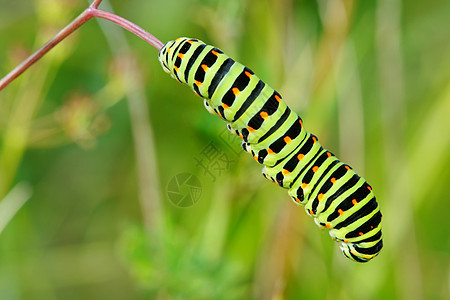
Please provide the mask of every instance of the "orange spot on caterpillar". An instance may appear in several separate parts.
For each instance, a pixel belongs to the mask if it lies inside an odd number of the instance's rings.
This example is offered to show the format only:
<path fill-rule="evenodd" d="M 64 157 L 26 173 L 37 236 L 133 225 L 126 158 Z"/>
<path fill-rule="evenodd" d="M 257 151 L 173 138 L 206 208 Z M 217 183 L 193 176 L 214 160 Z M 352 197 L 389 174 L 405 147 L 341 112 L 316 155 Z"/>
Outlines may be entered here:
<path fill-rule="evenodd" d="M 312 215 L 313 215 L 313 212 L 310 208 L 309 210 L 309 214 Z"/>
<path fill-rule="evenodd" d="M 373 229 L 373 226 L 370 226 L 371 229 Z"/>
<path fill-rule="evenodd" d="M 345 242 L 343 243 L 349 243 L 349 240 L 347 239 L 343 241 Z"/>
<path fill-rule="evenodd" d="M 363 232 L 359 232 L 359 235 L 362 236 L 363 234 Z"/>
<path fill-rule="evenodd" d="M 250 72 L 246 71 L 244 72 L 247 77 L 251 78 L 252 76 L 252 74 Z"/>
<path fill-rule="evenodd" d="M 186 41 L 191 44 L 193 44 L 195 42 L 191 40 Z"/>
<path fill-rule="evenodd" d="M 321 192 L 318 196 L 318 200 L 320 201 L 324 198 L 324 194 L 322 193 Z"/>
<path fill-rule="evenodd" d="M 202 64 L 201 67 L 205 72 L 209 69 L 207 65 L 206 64 Z"/>
<path fill-rule="evenodd" d="M 292 141 L 290 137 L 289 136 L 285 136 L 287 137 L 284 137 L 284 140 L 286 144 L 288 144 Z"/>
<path fill-rule="evenodd" d="M 224 109 L 228 109 L 229 107 L 227 104 L 223 103 L 222 106 Z"/>
<path fill-rule="evenodd" d="M 272 149 L 268 148 L 267 150 L 268 154 L 274 154 L 274 151 Z"/>
<path fill-rule="evenodd" d="M 276 95 L 275 94 L 275 98 L 279 103 L 281 100 L 280 96 Z"/>
<path fill-rule="evenodd" d="M 295 201 L 298 203 L 300 203 L 300 200 L 297 198 L 295 198 Z"/>
<path fill-rule="evenodd" d="M 258 161 L 258 157 L 259 156 L 255 155 L 253 156 L 256 161 Z"/>
<path fill-rule="evenodd" d="M 326 226 L 329 230 L 331 228 L 331 224 L 329 223 L 327 223 Z"/>
<path fill-rule="evenodd" d="M 255 129 L 249 126 L 248 125 L 247 130 L 250 132 L 254 132 L 255 130 Z"/>
<path fill-rule="evenodd" d="M 358 203 L 356 199 L 352 199 L 352 204 L 355 205 Z"/>
<path fill-rule="evenodd" d="M 214 55 L 218 56 L 219 54 L 217 51 L 213 50 L 210 52 Z"/>
<path fill-rule="evenodd" d="M 306 183 L 302 183 L 301 188 L 304 189 L 309 185 Z"/>
<path fill-rule="evenodd" d="M 265 119 L 264 120 L 268 118 L 268 113 L 263 111 L 263 112 L 260 113 L 261 118 Z"/>
<path fill-rule="evenodd" d="M 283 169 L 282 172 L 283 175 L 287 175 L 291 173 L 291 172 L 285 169 Z"/>
<path fill-rule="evenodd" d="M 298 160 L 302 160 L 304 158 L 304 154 L 301 154 L 301 153 L 297 156 Z"/>
<path fill-rule="evenodd" d="M 320 168 L 318 166 L 314 166 L 312 169 L 312 170 L 314 173 Z"/>
<path fill-rule="evenodd" d="M 195 81 L 195 84 L 198 86 L 202 85 L 202 82 L 198 81 Z"/>
<path fill-rule="evenodd" d="M 180 59 L 183 59 L 184 58 L 184 54 L 180 53 L 177 55 Z"/>
<path fill-rule="evenodd" d="M 329 152 L 327 152 L 327 156 L 330 157 L 333 155 Z"/>
<path fill-rule="evenodd" d="M 239 94 L 240 92 L 241 91 L 237 88 L 236 87 L 232 88 L 232 91 L 235 96 Z"/>
<path fill-rule="evenodd" d="M 299 119 L 299 124 L 300 122 L 301 127 L 303 127 L 302 121 L 303 120 Z"/>
<path fill-rule="evenodd" d="M 341 215 L 341 217 L 344 213 L 345 212 L 341 209 L 338 210 L 339 215 Z"/>
<path fill-rule="evenodd" d="M 174 66 L 174 69 L 177 73 L 179 70 L 180 69 L 176 66 Z"/>
<path fill-rule="evenodd" d="M 170 55 L 171 49 L 172 48 L 168 48 L 167 53 L 169 53 Z"/>
<path fill-rule="evenodd" d="M 335 179 L 334 177 L 329 180 L 334 184 L 336 181 L 336 177 Z"/>
<path fill-rule="evenodd" d="M 345 164 L 345 168 L 348 170 L 350 170 L 350 167 L 346 165 Z"/>
<path fill-rule="evenodd" d="M 315 144 L 317 141 L 316 137 L 313 136 L 312 138 Z"/>
<path fill-rule="evenodd" d="M 372 191 L 371 187 L 369 186 L 367 186 L 368 190 L 371 191 Z"/>

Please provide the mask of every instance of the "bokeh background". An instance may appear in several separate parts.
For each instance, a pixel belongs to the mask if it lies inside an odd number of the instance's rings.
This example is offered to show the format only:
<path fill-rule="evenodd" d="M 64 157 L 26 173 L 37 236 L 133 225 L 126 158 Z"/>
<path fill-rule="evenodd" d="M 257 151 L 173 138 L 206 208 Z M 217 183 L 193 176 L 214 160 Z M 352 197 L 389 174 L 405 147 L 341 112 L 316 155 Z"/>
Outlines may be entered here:
<path fill-rule="evenodd" d="M 450 162 L 450 2 L 445 0 L 426 1 L 266 0 L 209 0 L 121 1 L 103 2 L 100 8 L 114 12 L 142 26 L 164 42 L 183 36 L 196 37 L 221 49 L 250 68 L 284 96 L 285 101 L 302 116 L 306 128 L 319 137 L 321 143 L 365 177 L 373 187 L 383 213 L 384 248 L 379 256 L 367 264 L 357 264 L 345 259 L 325 231 L 320 231 L 309 216 L 291 201 L 286 192 L 261 177 L 261 168 L 249 155 L 239 152 L 239 141 L 224 131 L 225 123 L 206 112 L 200 98 L 162 72 L 155 49 L 110 22 L 91 20 L 0 93 L 0 299 L 449 299 L 450 267 L 449 200 Z M 8 72 L 81 12 L 89 3 L 79 0 L 0 0 L 0 77 Z"/>

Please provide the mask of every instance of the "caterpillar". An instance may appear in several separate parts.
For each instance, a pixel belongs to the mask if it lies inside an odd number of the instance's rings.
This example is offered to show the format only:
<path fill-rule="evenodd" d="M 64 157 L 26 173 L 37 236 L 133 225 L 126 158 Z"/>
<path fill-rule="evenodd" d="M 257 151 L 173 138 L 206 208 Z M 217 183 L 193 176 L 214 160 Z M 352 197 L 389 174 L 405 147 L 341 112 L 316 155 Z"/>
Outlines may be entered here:
<path fill-rule="evenodd" d="M 206 44 L 199 40 L 183 37 L 167 43 L 161 48 L 158 57 L 164 71 L 181 83 L 187 84 L 198 96 L 204 98 L 204 105 L 209 112 L 219 116 L 227 122 L 227 128 L 242 139 L 242 148 L 252 155 L 257 162 L 264 165 L 262 173 L 269 180 L 286 189 L 296 204 L 304 206 L 307 213 L 314 218 L 316 224 L 322 229 L 327 228 L 332 239 L 339 243 L 339 247 L 345 256 L 356 262 L 366 262 L 378 255 L 383 247 L 381 225 L 382 215 L 371 186 L 349 166 L 341 162 L 332 153 L 321 146 L 316 136 L 306 131 L 303 127 L 302 119 L 283 102 L 281 95 L 257 77 L 250 69 L 235 61 L 217 48 Z"/>

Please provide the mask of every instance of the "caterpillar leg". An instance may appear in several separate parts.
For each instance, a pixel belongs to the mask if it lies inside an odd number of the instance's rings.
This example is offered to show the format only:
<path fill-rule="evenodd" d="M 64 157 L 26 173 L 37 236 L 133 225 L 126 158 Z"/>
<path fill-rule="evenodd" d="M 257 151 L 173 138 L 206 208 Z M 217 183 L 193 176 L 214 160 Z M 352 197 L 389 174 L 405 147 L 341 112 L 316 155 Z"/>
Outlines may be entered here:
<path fill-rule="evenodd" d="M 229 123 L 228 122 L 226 126 L 229 132 L 234 135 L 242 138 L 242 136 L 239 132 L 239 131 L 231 127 L 233 126 Z"/>
<path fill-rule="evenodd" d="M 204 99 L 203 104 L 204 102 L 204 106 L 208 112 L 214 115 L 217 115 L 217 113 L 211 106 L 208 99 Z"/>

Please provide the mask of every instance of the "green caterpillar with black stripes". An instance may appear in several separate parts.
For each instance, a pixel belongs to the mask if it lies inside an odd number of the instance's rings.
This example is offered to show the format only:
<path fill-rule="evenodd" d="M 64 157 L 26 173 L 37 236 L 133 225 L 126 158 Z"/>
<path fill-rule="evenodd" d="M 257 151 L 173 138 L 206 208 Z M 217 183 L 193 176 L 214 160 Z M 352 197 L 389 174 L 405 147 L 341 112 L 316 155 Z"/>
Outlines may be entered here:
<path fill-rule="evenodd" d="M 199 96 L 203 98 L 205 106 L 210 113 L 218 115 L 227 122 L 228 129 L 242 139 L 243 149 L 252 155 L 256 161 L 264 165 L 263 176 L 286 189 L 296 204 L 304 205 L 306 211 L 315 221 L 320 228 L 328 228 L 331 238 L 339 243 L 340 248 L 345 256 L 357 262 L 366 262 L 379 254 L 383 245 L 381 227 L 382 215 L 371 186 L 347 165 L 341 162 L 330 152 L 322 148 L 316 137 L 304 129 L 301 118 L 282 101 L 280 94 L 262 81 L 248 68 L 230 58 L 220 50 L 197 39 L 179 38 L 165 44 L 159 53 L 159 59 L 164 70 L 179 82 L 187 84 Z"/>

